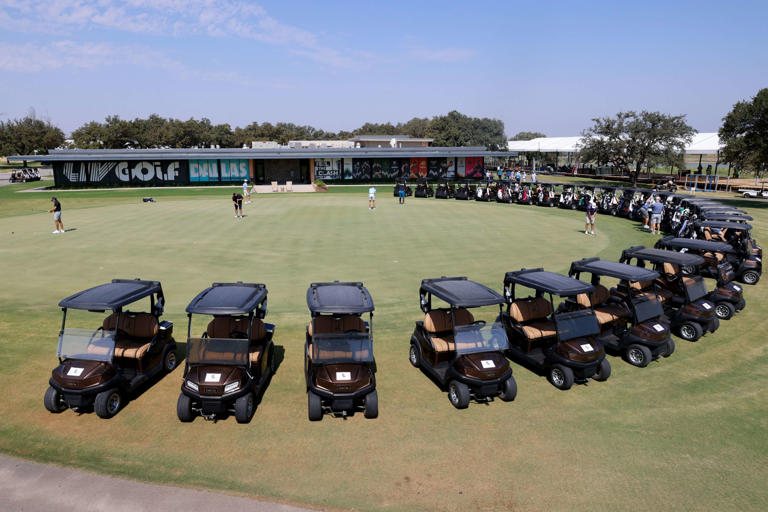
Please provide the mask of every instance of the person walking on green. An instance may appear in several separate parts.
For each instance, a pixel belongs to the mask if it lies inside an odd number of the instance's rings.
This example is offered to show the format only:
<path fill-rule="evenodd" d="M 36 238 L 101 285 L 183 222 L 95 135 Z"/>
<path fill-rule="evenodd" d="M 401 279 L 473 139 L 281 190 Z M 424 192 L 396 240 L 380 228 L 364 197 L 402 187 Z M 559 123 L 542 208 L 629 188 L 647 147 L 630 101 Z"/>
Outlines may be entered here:
<path fill-rule="evenodd" d="M 55 229 L 51 234 L 60 234 L 65 232 L 61 218 L 61 204 L 55 196 L 50 198 L 53 203 L 52 208 L 48 210 L 48 213 L 54 213 L 54 219 Z"/>

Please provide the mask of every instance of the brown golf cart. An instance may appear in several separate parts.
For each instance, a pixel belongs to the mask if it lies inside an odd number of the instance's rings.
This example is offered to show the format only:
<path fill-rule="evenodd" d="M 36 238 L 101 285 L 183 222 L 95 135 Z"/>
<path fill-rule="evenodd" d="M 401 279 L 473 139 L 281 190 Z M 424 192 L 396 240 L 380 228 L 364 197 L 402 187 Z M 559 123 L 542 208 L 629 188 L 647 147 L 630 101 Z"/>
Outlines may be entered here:
<path fill-rule="evenodd" d="M 57 414 L 68 408 L 80 412 L 92 409 L 100 418 L 110 418 L 120 410 L 128 399 L 143 386 L 153 384 L 156 378 L 173 370 L 176 365 L 176 344 L 172 336 L 173 323 L 160 320 L 164 307 L 164 296 L 160 282 L 152 281 L 115 279 L 110 282 L 82 291 L 62 300 L 59 304 L 63 312 L 62 326 L 59 333 L 58 350 L 59 365 L 53 370 L 44 399 L 45 409 Z M 136 305 L 140 300 L 148 309 L 142 312 L 123 309 L 130 305 Z M 111 313 L 94 324 L 93 314 L 107 312 Z M 84 328 L 68 326 L 68 322 L 89 326 Z"/>

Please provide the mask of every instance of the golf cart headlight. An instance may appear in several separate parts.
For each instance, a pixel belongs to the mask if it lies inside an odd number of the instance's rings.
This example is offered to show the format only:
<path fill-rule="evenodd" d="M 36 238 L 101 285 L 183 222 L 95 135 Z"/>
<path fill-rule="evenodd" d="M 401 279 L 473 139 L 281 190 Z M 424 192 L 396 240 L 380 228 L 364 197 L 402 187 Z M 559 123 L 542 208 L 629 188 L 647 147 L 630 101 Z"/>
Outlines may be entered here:
<path fill-rule="evenodd" d="M 240 387 L 240 382 L 234 382 L 225 386 L 224 391 L 224 393 L 228 393 L 232 392 L 236 390 Z"/>
<path fill-rule="evenodd" d="M 197 392 L 198 390 L 199 392 L 199 386 L 193 382 L 188 380 L 186 382 L 187 387 Z"/>

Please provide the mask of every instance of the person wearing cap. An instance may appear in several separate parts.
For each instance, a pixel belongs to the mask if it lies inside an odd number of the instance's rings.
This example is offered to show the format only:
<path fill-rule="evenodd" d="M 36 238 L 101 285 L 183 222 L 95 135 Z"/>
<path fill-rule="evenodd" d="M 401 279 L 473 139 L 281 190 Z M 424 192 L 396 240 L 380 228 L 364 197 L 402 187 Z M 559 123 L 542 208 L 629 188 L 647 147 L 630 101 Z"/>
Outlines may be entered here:
<path fill-rule="evenodd" d="M 660 199 L 660 196 L 655 196 L 655 202 L 651 206 L 651 234 L 660 234 L 660 225 L 663 212 L 664 206 Z"/>
<path fill-rule="evenodd" d="M 595 202 L 593 197 L 590 197 L 589 202 L 586 209 L 586 217 L 585 230 L 584 234 L 591 235 L 595 235 L 595 218 L 597 211 L 597 205 Z"/>
<path fill-rule="evenodd" d="M 250 199 L 250 194 L 249 190 L 248 181 L 246 180 L 245 179 L 242 186 L 243 190 L 243 194 L 242 194 L 245 199 L 245 203 L 248 204 L 251 202 Z"/>
<path fill-rule="evenodd" d="M 235 191 L 232 196 L 233 206 L 234 204 L 235 213 L 234 218 L 243 218 L 242 207 L 243 200 L 243 196 Z"/>
<path fill-rule="evenodd" d="M 55 229 L 51 234 L 59 234 L 65 232 L 61 218 L 61 204 L 55 196 L 50 198 L 53 203 L 53 207 L 47 211 L 50 213 L 54 213 L 54 219 Z"/>

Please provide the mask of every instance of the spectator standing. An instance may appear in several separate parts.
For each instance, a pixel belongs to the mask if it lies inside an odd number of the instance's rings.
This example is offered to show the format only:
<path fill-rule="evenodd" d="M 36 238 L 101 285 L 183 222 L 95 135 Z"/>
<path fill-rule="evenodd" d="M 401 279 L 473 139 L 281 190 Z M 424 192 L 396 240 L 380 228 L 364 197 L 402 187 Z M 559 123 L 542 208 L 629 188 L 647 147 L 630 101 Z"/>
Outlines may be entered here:
<path fill-rule="evenodd" d="M 655 202 L 651 206 L 651 230 L 652 234 L 660 234 L 660 224 L 664 209 L 664 205 L 660 200 L 660 196 L 655 196 Z"/>
<path fill-rule="evenodd" d="M 375 208 L 375 200 L 376 188 L 372 186 L 369 189 L 369 210 L 374 210 Z"/>
<path fill-rule="evenodd" d="M 515 173 L 515 179 L 518 184 L 521 182 L 521 174 L 519 170 L 518 169 Z"/>
<path fill-rule="evenodd" d="M 533 171 L 532 172 L 531 179 L 534 184 L 536 183 L 537 177 L 535 170 Z"/>
<path fill-rule="evenodd" d="M 640 206 L 639 213 L 642 220 L 643 218 L 643 229 L 650 229 L 649 222 L 649 218 L 650 214 L 649 212 L 651 205 L 651 197 L 647 198 L 641 207 Z"/>
<path fill-rule="evenodd" d="M 523 182 L 523 184 L 526 180 L 527 176 L 525 171 L 522 172 L 521 182 Z"/>
<path fill-rule="evenodd" d="M 245 179 L 242 186 L 243 190 L 243 196 L 246 201 L 246 204 L 250 203 L 250 195 L 248 181 L 246 180 Z"/>
<path fill-rule="evenodd" d="M 595 235 L 594 227 L 595 223 L 595 218 L 597 211 L 597 205 L 591 197 L 586 210 L 586 215 L 585 234 Z"/>
<path fill-rule="evenodd" d="M 236 192 L 232 194 L 232 199 L 235 211 L 235 218 L 243 218 L 242 207 L 243 200 L 243 196 Z"/>
<path fill-rule="evenodd" d="M 65 232 L 61 218 L 61 213 L 62 211 L 61 204 L 55 196 L 50 198 L 53 203 L 52 208 L 48 210 L 48 213 L 53 213 L 55 229 L 51 234 L 62 234 Z"/>

